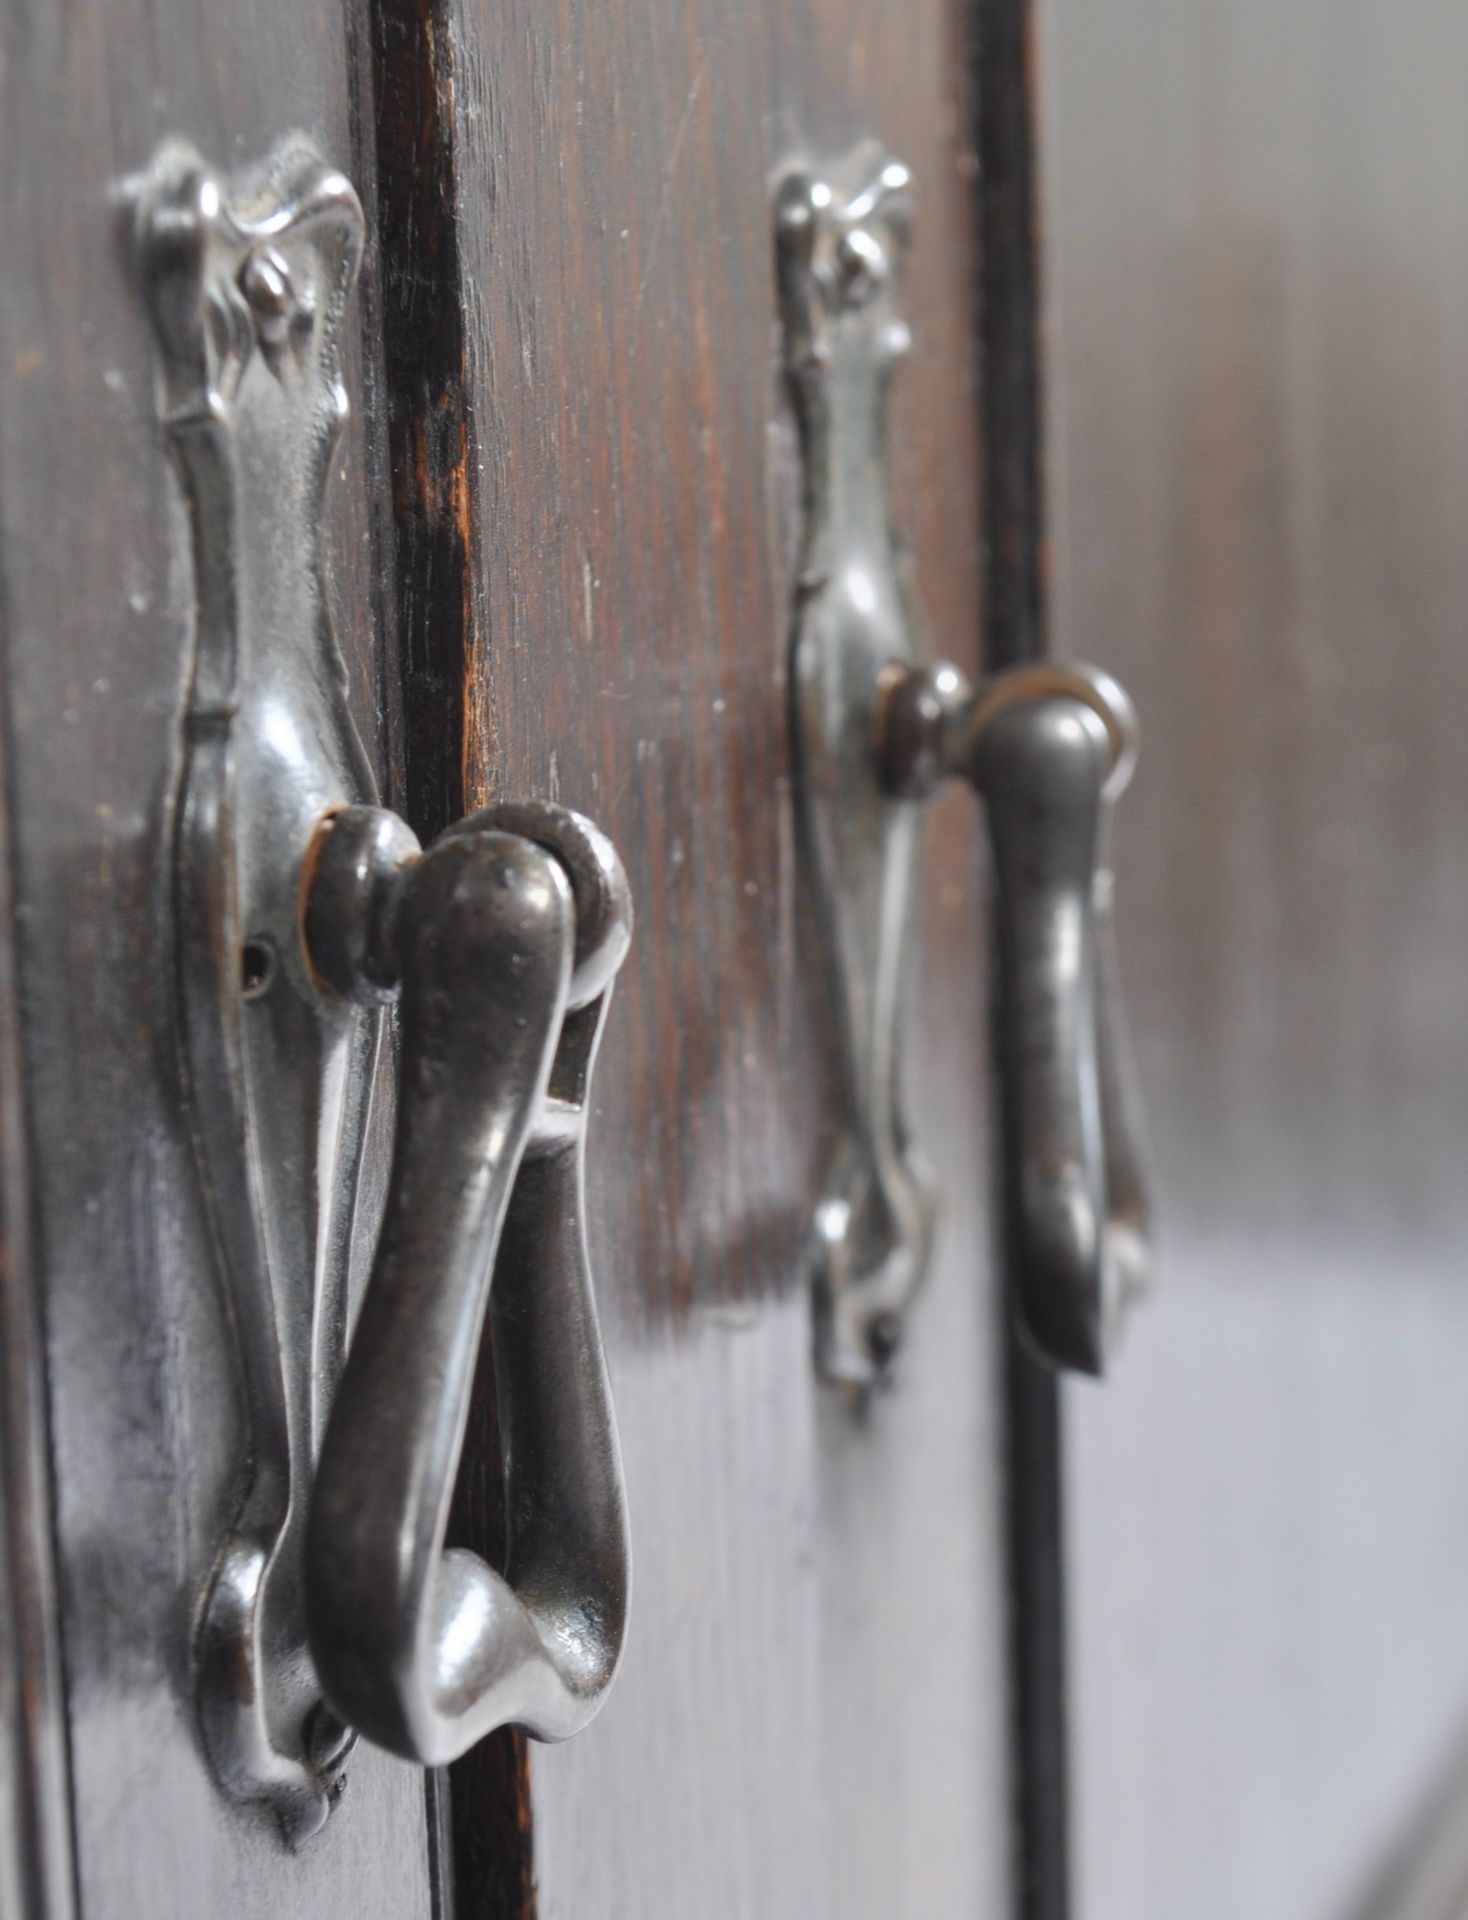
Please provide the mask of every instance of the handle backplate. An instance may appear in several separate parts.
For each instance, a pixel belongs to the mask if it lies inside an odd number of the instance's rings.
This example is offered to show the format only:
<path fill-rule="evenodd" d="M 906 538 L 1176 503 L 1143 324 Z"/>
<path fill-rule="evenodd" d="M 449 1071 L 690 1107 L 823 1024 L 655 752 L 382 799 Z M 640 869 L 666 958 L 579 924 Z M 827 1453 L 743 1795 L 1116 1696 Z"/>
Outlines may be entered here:
<path fill-rule="evenodd" d="M 910 1141 L 902 1110 L 897 1041 L 918 832 L 917 810 L 888 788 L 872 752 L 872 717 L 885 671 L 917 656 L 920 625 L 893 532 L 886 483 L 885 412 L 889 381 L 910 340 L 894 298 L 911 215 L 908 172 L 876 146 L 867 143 L 828 175 L 802 169 L 786 175 L 776 195 L 776 234 L 786 371 L 801 434 L 804 482 L 804 531 L 790 651 L 790 683 L 802 843 L 818 934 L 825 1007 L 836 1033 L 837 1136 L 811 1242 L 818 1364 L 827 1378 L 860 1389 L 878 1380 L 893 1357 L 908 1304 L 927 1263 L 937 1204 L 932 1178 Z"/>
<path fill-rule="evenodd" d="M 293 1846 L 323 1825 L 339 1787 L 352 1735 L 323 1702 L 305 1643 L 302 1582 L 305 1488 L 342 1362 L 352 1221 L 380 1035 L 380 1016 L 317 992 L 298 937 L 298 857 L 334 808 L 376 800 L 373 774 L 348 704 L 345 670 L 328 618 L 320 543 L 325 485 L 347 408 L 340 370 L 342 325 L 365 239 L 361 208 L 350 183 L 305 146 L 288 143 L 257 170 L 230 180 L 179 143 L 161 150 L 139 192 L 138 233 L 143 282 L 158 340 L 160 412 L 191 522 L 195 616 L 173 803 L 172 914 L 180 1047 L 191 1130 L 242 1380 L 246 1431 L 240 1496 L 202 1603 L 197 1643 L 199 1708 L 206 1747 L 220 1782 L 233 1797 L 269 1806 Z"/>

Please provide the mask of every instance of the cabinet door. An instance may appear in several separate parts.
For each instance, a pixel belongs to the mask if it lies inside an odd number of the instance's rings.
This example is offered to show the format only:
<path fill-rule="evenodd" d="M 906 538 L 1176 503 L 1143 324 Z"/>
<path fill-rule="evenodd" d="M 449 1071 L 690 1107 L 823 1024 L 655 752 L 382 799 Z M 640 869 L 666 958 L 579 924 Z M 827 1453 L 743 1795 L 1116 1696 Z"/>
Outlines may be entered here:
<path fill-rule="evenodd" d="M 435 27 L 436 149 L 426 155 L 394 65 L 420 56 L 412 31 L 388 43 L 379 166 L 398 583 L 406 661 L 407 790 L 425 828 L 500 793 L 548 793 L 600 820 L 628 860 L 639 920 L 606 1038 L 592 1141 L 590 1211 L 634 1524 L 635 1605 L 622 1677 L 587 1733 L 553 1750 L 504 1736 L 453 1770 L 461 1920 L 494 1914 L 797 1916 L 1001 1912 L 1009 1876 L 996 1282 L 988 1247 L 984 943 L 975 808 L 956 794 L 931 822 L 908 1075 L 914 1123 L 937 1163 L 948 1203 L 935 1271 L 913 1314 L 898 1385 L 859 1414 L 813 1374 L 808 1246 L 836 1121 L 832 1009 L 822 1004 L 792 799 L 787 656 L 795 600 L 801 481 L 779 347 L 771 189 L 785 165 L 835 160 L 874 135 L 913 169 L 917 214 L 902 303 L 917 337 L 892 393 L 892 488 L 937 649 L 974 667 L 981 627 L 973 111 L 962 13 L 934 0 L 897 9 L 863 0 L 629 5 L 453 2 Z M 454 270 L 428 297 L 420 269 L 425 248 Z"/>
<path fill-rule="evenodd" d="M 1468 21 L 1460 7 L 1337 8 L 1324 1 L 1057 0 L 1047 8 L 1047 278 L 1055 319 L 1050 398 L 1060 638 L 1116 667 L 1139 702 L 1146 747 L 1120 840 L 1122 936 L 1156 1160 L 1162 1290 L 1105 1391 L 1068 1394 L 1071 1662 L 1077 1831 L 1074 1908 L 1086 1920 L 1149 1914 L 1314 1920 L 1460 1911 L 1468 1644 L 1461 1598 L 1468 1566 L 1464 1127 L 1468 1114 L 1468 1024 L 1462 960 L 1468 929 L 1468 772 L 1458 724 L 1468 667 L 1461 479 L 1468 434 L 1461 340 L 1468 258 L 1458 189 L 1468 157 L 1461 103 Z"/>
<path fill-rule="evenodd" d="M 940 0 L 693 1 L 355 0 L 341 6 L 21 3 L 1 27 L 0 529 L 8 827 L 4 959 L 3 1513 L 11 1544 L 0 1622 L 8 1676 L 0 1905 L 38 1920 L 294 1916 L 851 1916 L 1003 1911 L 1011 1882 L 1001 1494 L 1001 1307 L 989 1242 L 985 941 L 974 806 L 956 793 L 928 819 L 906 1075 L 911 1113 L 946 1193 L 939 1249 L 892 1389 L 860 1409 L 815 1377 L 807 1250 L 836 1126 L 832 1010 L 822 999 L 793 809 L 787 665 L 802 505 L 795 429 L 781 367 L 770 194 L 781 169 L 879 139 L 913 169 L 918 216 L 902 301 L 916 341 L 892 398 L 891 485 L 935 648 L 975 669 L 983 607 L 973 68 L 967 12 Z M 239 1363 L 182 1091 L 171 864 L 197 579 L 186 495 L 159 426 L 158 360 L 132 238 L 137 183 L 165 139 L 184 139 L 227 176 L 295 133 L 356 182 L 371 239 L 342 345 L 351 415 L 326 495 L 326 585 L 355 715 L 385 795 L 424 837 L 493 796 L 549 797 L 589 813 L 618 844 L 639 917 L 607 1031 L 591 1128 L 588 1224 L 631 1495 L 636 1594 L 623 1674 L 594 1727 L 555 1750 L 499 1733 L 440 1777 L 361 1744 L 326 1828 L 292 1854 L 262 1812 L 233 1805 L 210 1778 L 196 1711 L 197 1611 L 252 1457 Z M 503 1530 L 496 1414 L 488 1390 L 471 1418 L 455 1537 L 494 1556 Z M 379 1193 L 388 1146 L 380 1126 L 368 1138 L 366 1191 Z"/>

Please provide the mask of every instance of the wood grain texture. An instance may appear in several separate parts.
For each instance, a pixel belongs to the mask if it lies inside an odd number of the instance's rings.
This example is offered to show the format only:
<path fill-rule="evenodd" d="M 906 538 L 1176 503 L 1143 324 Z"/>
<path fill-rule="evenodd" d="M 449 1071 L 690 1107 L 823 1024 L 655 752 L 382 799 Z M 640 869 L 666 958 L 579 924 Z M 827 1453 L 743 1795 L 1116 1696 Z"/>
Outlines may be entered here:
<path fill-rule="evenodd" d="M 393 582 L 400 663 L 399 701 L 406 717 L 400 779 L 406 815 L 424 843 L 464 811 L 462 692 L 474 610 L 471 582 L 475 559 L 466 332 L 455 201 L 456 117 L 452 40 L 446 10 L 439 0 L 374 0 L 368 8 L 377 189 L 375 231 L 382 294 L 381 339 L 391 512 Z"/>
<path fill-rule="evenodd" d="M 916 168 L 921 210 L 907 299 L 920 344 L 896 394 L 895 485 L 938 647 L 972 665 L 981 618 L 973 312 L 974 164 L 957 17 L 934 0 L 898 12 L 866 0 L 727 8 L 706 0 L 633 6 L 462 2 L 436 16 L 452 83 L 473 569 L 465 626 L 464 798 L 545 793 L 592 813 L 616 838 L 631 871 L 640 925 L 609 1024 L 591 1143 L 591 1233 L 626 1453 L 637 1570 L 626 1670 L 602 1718 L 573 1744 L 530 1753 L 535 1895 L 541 1916 L 908 1914 L 1002 1910 L 1008 1871 L 994 1286 L 987 1244 L 982 942 L 974 817 L 960 798 L 935 816 L 912 1068 L 920 1124 L 952 1197 L 941 1262 L 917 1314 L 903 1384 L 861 1423 L 812 1379 L 803 1249 L 826 1146 L 822 1008 L 809 1004 L 790 801 L 784 677 L 799 504 L 793 429 L 779 380 L 769 198 L 778 167 L 877 134 Z M 470 1876 L 460 1909 L 487 1914 L 501 1896 Z M 455 1819 L 475 1817 L 460 1776 Z"/>
<path fill-rule="evenodd" d="M 193 1703 L 194 1612 L 236 1492 L 243 1443 L 236 1369 L 181 1115 L 167 912 L 169 823 L 193 593 L 185 507 L 156 422 L 154 346 L 133 272 L 127 185 L 165 135 L 182 135 L 223 168 L 251 162 L 294 129 L 363 181 L 353 126 L 354 68 L 343 11 L 261 3 L 232 9 L 140 0 L 104 5 L 12 5 L 0 27 L 0 367 L 0 560 L 6 587 L 6 728 L 15 831 L 13 926 L 24 1038 L 36 1263 L 47 1328 L 61 1638 L 67 1683 L 80 1911 L 86 1920 L 183 1920 L 310 1913 L 319 1920 L 412 1920 L 431 1911 L 422 1774 L 366 1750 L 354 1760 L 346 1800 L 324 1835 L 292 1859 L 268 1824 L 225 1805 L 202 1760 Z M 382 749 L 369 494 L 372 361 L 352 352 L 346 375 L 357 406 L 331 495 L 332 592 L 364 733 Z"/>
<path fill-rule="evenodd" d="M 1314 1920 L 1394 1911 L 1385 1882 L 1468 1721 L 1468 1559 L 1464 1137 L 1467 1126 L 1468 774 L 1460 724 L 1468 687 L 1468 552 L 1462 529 L 1468 438 L 1465 362 L 1468 15 L 1430 0 L 1381 9 L 1315 0 L 1049 0 L 1047 279 L 1056 301 L 1050 358 L 1059 634 L 1067 648 L 1114 668 L 1138 699 L 1145 747 L 1117 846 L 1122 955 L 1152 1121 L 1163 1287 L 1106 1387 L 1069 1395 L 1078 1912 L 1087 1920 L 1151 1913 Z"/>

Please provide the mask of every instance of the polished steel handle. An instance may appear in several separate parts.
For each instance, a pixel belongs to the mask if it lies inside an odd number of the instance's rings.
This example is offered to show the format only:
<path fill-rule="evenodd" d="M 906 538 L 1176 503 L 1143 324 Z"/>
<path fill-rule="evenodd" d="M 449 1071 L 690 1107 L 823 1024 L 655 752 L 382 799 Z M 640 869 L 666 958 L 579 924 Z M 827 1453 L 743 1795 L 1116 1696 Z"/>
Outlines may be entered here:
<path fill-rule="evenodd" d="M 1059 1367 L 1101 1373 L 1130 1303 L 1145 1290 L 1149 1271 L 1148 1217 L 1113 947 L 1109 843 L 1112 808 L 1130 780 L 1136 756 L 1136 722 L 1130 701 L 1112 677 L 1086 666 L 1039 663 L 1006 670 L 974 690 L 952 666 L 895 669 L 886 679 L 879 709 L 879 749 L 884 777 L 898 793 L 923 799 L 946 777 L 965 776 L 983 799 L 992 851 L 998 925 L 1000 1062 L 1007 1151 L 1006 1202 L 1020 1322 L 1038 1354 Z"/>
<path fill-rule="evenodd" d="M 620 1659 L 631 1573 L 620 1460 L 583 1231 L 583 1157 L 589 1084 L 612 978 L 628 946 L 631 913 L 624 873 L 608 841 L 578 816 L 550 807 L 500 806 L 469 817 L 416 860 L 392 817 L 358 808 L 329 822 L 313 867 L 305 924 L 312 965 L 338 991 L 370 1000 L 401 983 L 401 1069 L 392 1170 L 377 1252 L 317 1466 L 305 1548 L 309 1644 L 328 1698 L 343 1720 L 401 1755 L 433 1766 L 454 1759 L 492 1728 L 512 1722 L 547 1740 L 574 1734 L 598 1708 Z M 489 1315 L 506 1468 L 509 1545 L 505 1574 L 445 1542 L 477 1359 Z"/>
<path fill-rule="evenodd" d="M 802 851 L 822 970 L 821 1005 L 830 1024 L 839 1127 L 811 1238 L 817 1363 L 832 1381 L 865 1390 L 886 1374 L 933 1246 L 938 1191 L 904 1118 L 899 1041 L 921 802 L 951 777 L 966 777 L 983 799 L 993 848 L 1001 973 L 1000 1068 L 1006 1123 L 1008 1240 L 1019 1322 L 1038 1351 L 1054 1365 L 1099 1372 L 1126 1304 L 1146 1275 L 1147 1219 L 1110 958 L 1110 879 L 1103 851 L 1111 810 L 1136 757 L 1131 706 L 1113 680 L 1090 669 L 1045 663 L 1008 670 L 973 688 L 953 666 L 925 666 L 921 614 L 893 522 L 886 466 L 886 400 L 893 371 L 911 344 L 896 294 L 913 218 L 908 170 L 870 142 L 827 171 L 792 170 L 776 192 L 775 222 L 786 370 L 802 444 L 804 531 L 791 639 L 791 700 Z"/>

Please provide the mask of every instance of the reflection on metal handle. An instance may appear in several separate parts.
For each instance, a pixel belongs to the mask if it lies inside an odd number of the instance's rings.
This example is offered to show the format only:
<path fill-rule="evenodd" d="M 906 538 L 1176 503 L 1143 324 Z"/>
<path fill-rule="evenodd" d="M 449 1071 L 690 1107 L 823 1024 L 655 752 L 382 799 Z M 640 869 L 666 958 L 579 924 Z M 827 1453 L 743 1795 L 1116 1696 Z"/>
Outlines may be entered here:
<path fill-rule="evenodd" d="M 306 1544 L 306 1606 L 311 1650 L 327 1696 L 342 1719 L 403 1756 L 431 1765 L 451 1761 L 494 1727 L 513 1722 L 548 1740 L 572 1735 L 596 1712 L 619 1661 L 630 1581 L 620 1460 L 581 1220 L 587 1090 L 610 986 L 631 932 L 626 881 L 611 845 L 584 820 L 551 807 L 496 807 L 460 823 L 417 860 L 404 859 L 376 809 L 351 810 L 326 829 L 306 907 L 312 965 L 332 984 L 368 1000 L 401 979 L 402 1061 L 393 1166 L 377 1254 L 317 1467 Z M 444 1543 L 477 1360 L 488 1314 L 505 1448 L 510 1537 L 505 1574 Z"/>

